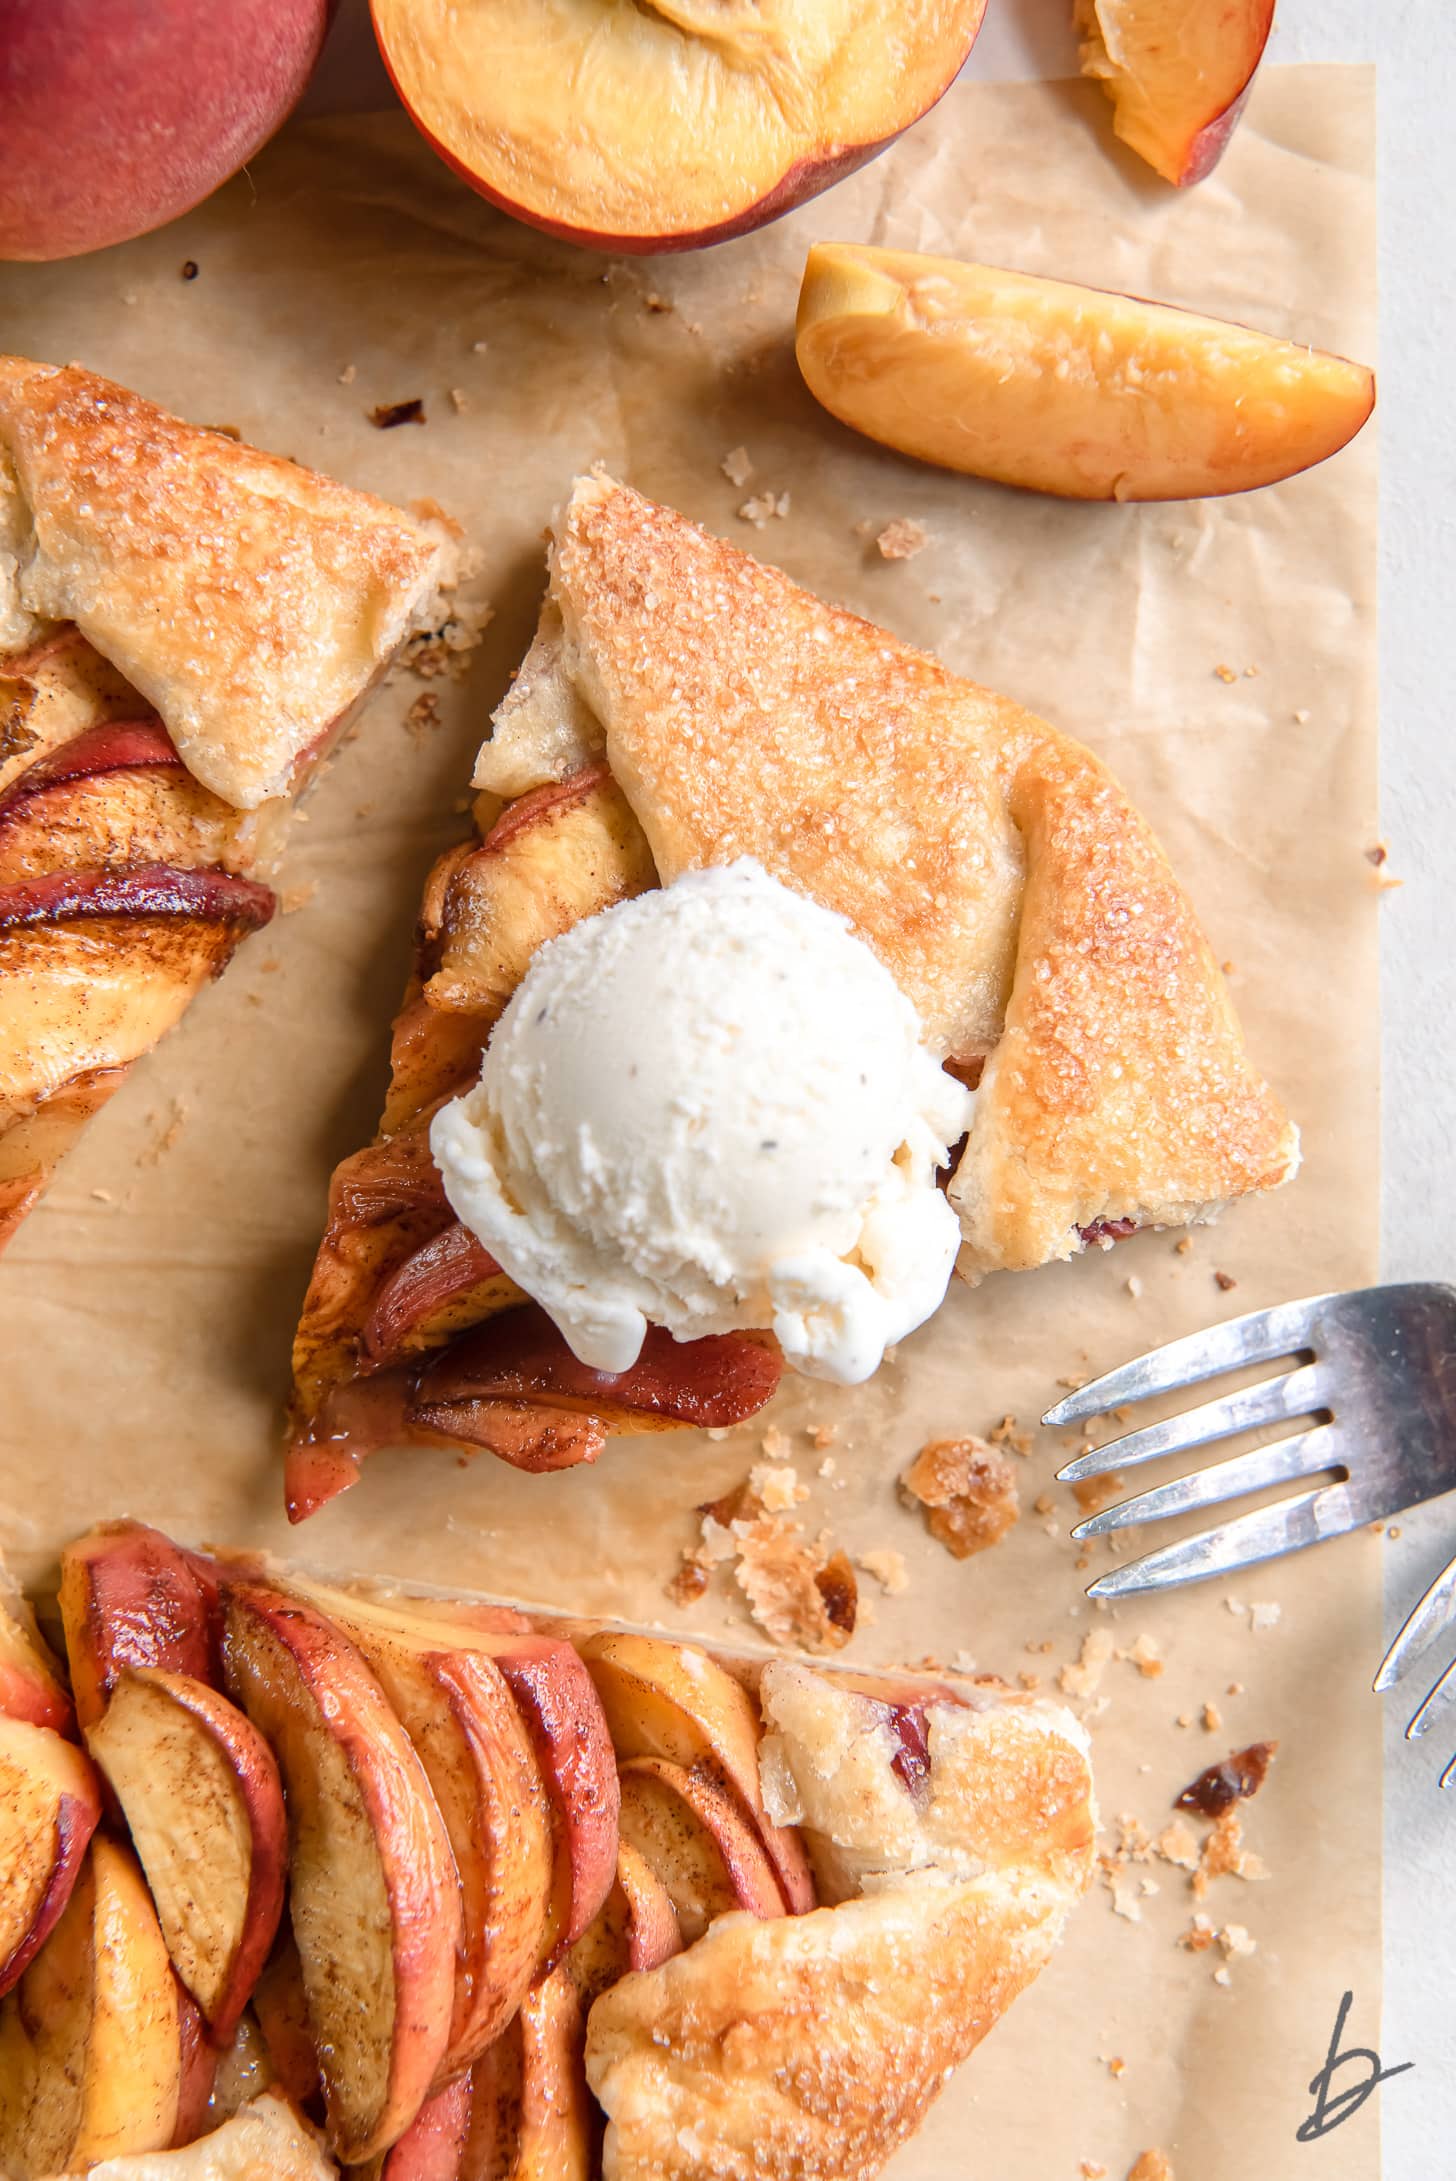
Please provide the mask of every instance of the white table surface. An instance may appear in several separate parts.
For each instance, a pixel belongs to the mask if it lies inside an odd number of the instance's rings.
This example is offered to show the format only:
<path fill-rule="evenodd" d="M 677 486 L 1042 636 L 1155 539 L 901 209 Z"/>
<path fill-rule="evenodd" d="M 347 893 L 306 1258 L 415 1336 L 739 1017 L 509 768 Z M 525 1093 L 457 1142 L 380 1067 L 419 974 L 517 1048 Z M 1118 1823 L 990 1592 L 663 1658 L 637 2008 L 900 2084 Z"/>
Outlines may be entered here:
<path fill-rule="evenodd" d="M 1456 9 L 1451 0 L 1281 0 L 1268 58 L 1276 62 L 1377 63 L 1381 332 L 1379 363 L 1382 814 L 1392 873 L 1405 883 L 1383 897 L 1383 1276 L 1456 1279 L 1456 1251 L 1444 1232 L 1456 1198 L 1456 851 L 1456 728 L 1449 716 L 1456 677 L 1456 405 L 1451 394 L 1456 332 Z M 1456 1717 L 1444 1744 L 1406 1745 L 1401 1732 L 1414 1703 L 1403 1689 L 1387 1702 L 1383 2061 L 1415 2065 L 1382 2093 L 1383 2181 L 1451 2181 L 1456 2174 L 1456 2067 L 1451 2064 L 1452 1985 L 1456 1978 L 1456 1795 L 1439 1794 L 1435 1777 L 1456 1746 Z M 967 72 L 987 81 L 1076 74 L 1070 0 L 994 0 Z M 373 47 L 363 0 L 346 0 L 304 110 L 381 105 L 393 97 Z M 1386 1611 L 1391 1632 L 1456 1545 L 1456 1499 L 1401 1519 L 1399 1539 L 1386 1547 Z M 1318 2144 L 1290 2153 L 1290 2170 L 1317 2179 Z"/>

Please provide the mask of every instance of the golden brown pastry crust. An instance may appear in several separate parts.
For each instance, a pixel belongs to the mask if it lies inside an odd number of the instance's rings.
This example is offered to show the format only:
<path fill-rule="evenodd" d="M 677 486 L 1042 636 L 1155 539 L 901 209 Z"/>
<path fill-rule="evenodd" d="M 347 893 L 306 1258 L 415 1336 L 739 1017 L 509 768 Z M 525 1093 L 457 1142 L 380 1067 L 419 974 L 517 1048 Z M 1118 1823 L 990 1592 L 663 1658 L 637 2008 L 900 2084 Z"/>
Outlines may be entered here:
<path fill-rule="evenodd" d="M 1044 1965 L 1091 1874 L 1095 1816 L 1085 1755 L 1061 1714 L 1011 1703 L 980 1715 L 980 1803 L 967 1811 L 966 1843 L 984 1846 L 986 1867 L 977 1877 L 953 1877 L 931 1869 L 879 1880 L 867 1895 L 796 1918 L 764 1923 L 739 1913 L 720 1919 L 687 1951 L 648 1973 L 629 1976 L 597 2000 L 588 2017 L 586 2065 L 591 2088 L 609 2116 L 604 2156 L 604 2181 L 856 2181 L 874 2173 L 919 2124 L 949 2070 L 959 2065 Z"/>
<path fill-rule="evenodd" d="M 1154 838 L 1113 778 L 1089 752 L 1010 701 L 978 688 L 874 625 L 823 604 L 784 577 L 611 479 L 580 480 L 556 530 L 550 607 L 564 633 L 537 651 L 529 708 L 504 706 L 477 768 L 477 784 L 526 786 L 580 753 L 579 699 L 603 725 L 607 760 L 643 827 L 664 884 L 686 869 L 745 856 L 846 915 L 915 1000 L 931 1043 L 956 1062 L 988 1060 L 966 1153 L 949 1188 L 966 1237 L 961 1269 L 972 1275 L 1072 1255 L 1099 1220 L 1177 1224 L 1291 1175 L 1298 1138 L 1274 1095 L 1250 1066 L 1216 961 Z"/>
<path fill-rule="evenodd" d="M 293 788 L 300 763 L 338 726 L 418 619 L 443 577 L 448 549 L 442 538 L 379 499 L 170 416 L 155 405 L 78 367 L 57 368 L 0 356 L 0 649 L 19 649 L 55 622 L 73 622 L 158 712 L 193 775 L 237 808 L 250 809 Z"/>

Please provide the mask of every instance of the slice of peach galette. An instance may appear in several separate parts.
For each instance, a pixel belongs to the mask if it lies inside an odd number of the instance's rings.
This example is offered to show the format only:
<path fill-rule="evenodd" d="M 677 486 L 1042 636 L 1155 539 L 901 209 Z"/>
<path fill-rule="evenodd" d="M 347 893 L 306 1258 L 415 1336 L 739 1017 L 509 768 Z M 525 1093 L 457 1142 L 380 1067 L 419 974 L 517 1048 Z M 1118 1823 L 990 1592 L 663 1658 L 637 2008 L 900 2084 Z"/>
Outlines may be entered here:
<path fill-rule="evenodd" d="M 660 1636 L 375 1586 L 327 1585 L 254 1558 L 197 1554 L 134 1522 L 96 1530 L 65 1553 L 60 1603 L 84 1748 L 57 1727 L 4 1747 L 27 1811 L 58 1813 L 81 1779 L 92 1825 L 103 1796 L 111 1817 L 40 1897 L 26 1856 L 0 1862 L 0 1928 L 19 1930 L 24 1958 L 0 2003 L 0 2170 L 21 2181 L 93 2167 L 158 2180 L 330 2171 L 298 2107 L 342 2166 L 397 2181 L 747 2180 L 766 2172 L 835 2181 L 871 2175 L 916 2127 L 941 2085 L 1046 1963 L 1091 1875 L 1095 1818 L 1085 1735 L 1066 1711 L 1000 1685 L 835 1674 L 796 1661 L 728 1658 Z"/>
<path fill-rule="evenodd" d="M 380 500 L 175 417 L 91 373 L 0 356 L 0 1247 L 41 1195 L 56 1164 L 89 1118 L 275 906 L 268 884 L 289 808 L 402 641 L 433 612 L 452 549 L 443 535 Z"/>
<path fill-rule="evenodd" d="M 381 1444 L 455 1444 L 542 1471 L 596 1458 L 609 1433 L 737 1423 L 769 1400 L 783 1366 L 853 1383 L 940 1304 L 956 1258 L 967 1277 L 1059 1259 L 1140 1228 L 1210 1218 L 1232 1199 L 1284 1182 L 1297 1164 L 1297 1133 L 1250 1063 L 1215 957 L 1149 829 L 1100 762 L 1068 737 L 618 483 L 580 480 L 556 527 L 541 625 L 477 764 L 479 838 L 444 855 L 426 886 L 413 979 L 394 1029 L 390 1086 L 377 1141 L 339 1166 L 295 1345 L 288 1498 L 297 1519 L 355 1480 L 360 1457 Z"/>

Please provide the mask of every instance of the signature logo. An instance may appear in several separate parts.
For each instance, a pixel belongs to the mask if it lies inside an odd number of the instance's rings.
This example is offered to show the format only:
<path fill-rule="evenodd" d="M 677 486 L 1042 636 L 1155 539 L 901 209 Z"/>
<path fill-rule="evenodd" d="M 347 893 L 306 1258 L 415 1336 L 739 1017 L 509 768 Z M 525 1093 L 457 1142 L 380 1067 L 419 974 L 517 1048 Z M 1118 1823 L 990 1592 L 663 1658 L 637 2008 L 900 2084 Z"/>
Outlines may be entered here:
<path fill-rule="evenodd" d="M 1353 2116 L 1380 2084 L 1411 2068 L 1412 2062 L 1385 2068 L 1375 2050 L 1356 2046 L 1341 2050 L 1341 2042 L 1353 2001 L 1353 1992 L 1344 1992 L 1324 2066 L 1307 2086 L 1315 2101 L 1313 2110 L 1296 2131 L 1298 2142 L 1313 2142 Z M 1340 2071 L 1357 2066 L 1363 2067 L 1365 2072 L 1336 2091 L 1335 2080 Z"/>

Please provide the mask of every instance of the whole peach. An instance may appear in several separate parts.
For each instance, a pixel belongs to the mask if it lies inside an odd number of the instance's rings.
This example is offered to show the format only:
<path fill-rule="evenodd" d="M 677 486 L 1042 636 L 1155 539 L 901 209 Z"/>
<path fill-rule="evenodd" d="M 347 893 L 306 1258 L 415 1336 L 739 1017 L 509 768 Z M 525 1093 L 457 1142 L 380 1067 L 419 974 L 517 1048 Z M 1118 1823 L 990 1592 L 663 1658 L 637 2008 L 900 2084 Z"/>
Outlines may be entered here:
<path fill-rule="evenodd" d="M 148 232 L 193 207 L 240 168 L 274 133 L 301 95 L 321 50 L 336 0 L 0 0 L 0 259 L 48 260 L 76 255 Z"/>

